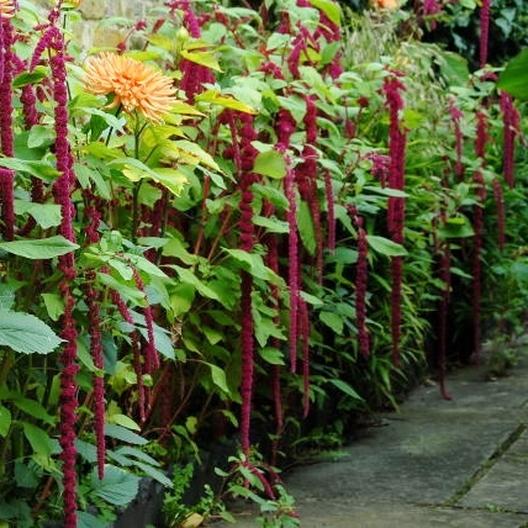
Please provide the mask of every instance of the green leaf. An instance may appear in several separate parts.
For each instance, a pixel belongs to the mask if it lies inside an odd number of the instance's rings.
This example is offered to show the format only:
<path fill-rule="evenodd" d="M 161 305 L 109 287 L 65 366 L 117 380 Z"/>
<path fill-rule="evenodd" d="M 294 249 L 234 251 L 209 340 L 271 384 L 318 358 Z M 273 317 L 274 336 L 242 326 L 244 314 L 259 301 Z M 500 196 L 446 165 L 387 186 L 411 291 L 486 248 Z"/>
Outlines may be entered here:
<path fill-rule="evenodd" d="M 51 329 L 51 328 L 35 316 L 25 313 L 0 310 L 0 345 L 9 347 L 18 352 L 28 354 L 34 353 L 47 354 L 52 352 L 63 342 Z"/>
<path fill-rule="evenodd" d="M 392 241 L 384 237 L 371 235 L 367 235 L 367 240 L 370 247 L 375 251 L 379 253 L 390 257 L 405 256 L 407 255 L 407 251 L 403 246 Z"/>
<path fill-rule="evenodd" d="M 32 424 L 23 421 L 23 426 L 24 434 L 32 448 L 34 452 L 47 458 L 50 457 L 53 452 L 53 442 L 46 432 L 42 429 Z"/>
<path fill-rule="evenodd" d="M 189 51 L 184 49 L 180 51 L 183 58 L 192 62 L 206 67 L 215 71 L 222 72 L 217 59 L 214 52 L 210 51 Z"/>
<path fill-rule="evenodd" d="M 285 365 L 283 354 L 280 350 L 274 347 L 265 347 L 260 349 L 259 350 L 259 355 L 268 363 L 275 365 Z"/>
<path fill-rule="evenodd" d="M 316 8 L 320 10 L 336 25 L 340 25 L 341 14 L 341 10 L 339 4 L 331 0 L 310 0 L 311 5 Z"/>
<path fill-rule="evenodd" d="M 254 170 L 255 173 L 270 177 L 276 179 L 281 179 L 286 176 L 287 168 L 286 163 L 282 154 L 275 150 L 268 150 L 268 151 L 259 153 L 255 159 Z"/>
<path fill-rule="evenodd" d="M 217 105 L 234 110 L 250 114 L 256 114 L 257 112 L 250 106 L 237 100 L 231 96 L 223 95 L 217 90 L 208 90 L 198 95 L 195 99 L 198 102 L 204 102 Z"/>
<path fill-rule="evenodd" d="M 102 521 L 97 517 L 87 512 L 77 511 L 78 523 L 78 528 L 108 528 L 108 523 Z"/>
<path fill-rule="evenodd" d="M 29 202 L 21 200 L 15 200 L 15 211 L 18 216 L 27 213 L 31 215 L 40 227 L 47 229 L 61 225 L 62 216 L 61 213 L 61 206 L 54 204 L 44 204 Z"/>
<path fill-rule="evenodd" d="M 342 335 L 344 327 L 344 322 L 341 316 L 333 312 L 325 311 L 321 311 L 319 315 L 320 320 L 337 334 Z"/>
<path fill-rule="evenodd" d="M 246 251 L 238 249 L 226 249 L 225 251 L 242 264 L 244 268 L 255 277 L 267 281 L 275 282 L 280 281 L 280 278 L 270 269 L 265 266 L 262 256 L 257 254 L 250 253 Z"/>
<path fill-rule="evenodd" d="M 226 375 L 224 371 L 219 367 L 210 363 L 206 363 L 210 367 L 212 379 L 214 384 L 225 393 L 228 394 L 231 393 L 227 384 Z"/>
<path fill-rule="evenodd" d="M 284 234 L 289 232 L 289 226 L 288 222 L 280 220 L 275 217 L 270 217 L 256 216 L 252 219 L 254 224 L 265 228 L 268 232 L 273 233 Z"/>
<path fill-rule="evenodd" d="M 112 415 L 108 418 L 108 422 L 116 424 L 130 430 L 141 431 L 141 427 L 131 418 L 125 415 L 117 413 Z"/>
<path fill-rule="evenodd" d="M 299 232 L 304 246 L 311 256 L 315 255 L 316 247 L 315 233 L 311 213 L 308 205 L 305 201 L 301 201 L 297 214 Z"/>
<path fill-rule="evenodd" d="M 112 424 L 105 424 L 105 436 L 117 439 L 130 444 L 140 445 L 144 445 L 148 443 L 146 439 L 131 431 L 121 426 Z"/>
<path fill-rule="evenodd" d="M 518 55 L 509 62 L 504 71 L 500 76 L 497 85 L 498 88 L 507 92 L 513 96 L 522 100 L 528 100 L 528 48 L 526 48 Z"/>
<path fill-rule="evenodd" d="M 90 480 L 92 488 L 97 496 L 109 503 L 118 506 L 125 506 L 131 502 L 136 496 L 138 492 L 140 478 L 113 465 L 107 464 L 105 467 L 105 476 L 101 481 L 98 477 L 97 468 L 93 469 Z"/>
<path fill-rule="evenodd" d="M 440 52 L 438 61 L 443 75 L 446 79 L 449 85 L 464 86 L 466 85 L 469 78 L 469 68 L 467 59 L 456 53 L 445 51 Z"/>
<path fill-rule="evenodd" d="M 158 469 L 155 468 L 148 464 L 138 461 L 134 461 L 134 465 L 141 469 L 145 474 L 158 482 L 164 486 L 170 488 L 174 487 L 172 481 L 163 473 Z"/>
<path fill-rule="evenodd" d="M 67 254 L 79 248 L 79 246 L 60 235 L 48 238 L 32 240 L 26 239 L 0 243 L 0 248 L 12 254 L 26 258 L 36 260 L 50 259 Z"/>
<path fill-rule="evenodd" d="M 54 142 L 55 136 L 53 129 L 48 126 L 41 125 L 37 125 L 32 127 L 29 133 L 27 145 L 30 149 L 51 145 Z"/>
<path fill-rule="evenodd" d="M 64 312 L 64 305 L 63 298 L 59 294 L 45 293 L 41 295 L 44 301 L 45 306 L 49 316 L 53 321 L 58 321 Z"/>
<path fill-rule="evenodd" d="M 220 301 L 218 294 L 214 291 L 197 277 L 191 270 L 180 267 L 180 266 L 175 265 L 171 267 L 173 267 L 177 272 L 181 281 L 185 283 L 194 287 L 202 296 L 215 300 Z"/>
<path fill-rule="evenodd" d="M 34 160 L 25 160 L 14 158 L 0 158 L 0 166 L 17 171 L 27 173 L 34 177 L 48 181 L 53 181 L 59 176 L 59 172 L 46 161 Z"/>
<path fill-rule="evenodd" d="M 13 398 L 13 404 L 25 413 L 31 416 L 51 425 L 55 423 L 55 418 L 47 413 L 45 408 L 37 401 L 26 398 Z"/>
<path fill-rule="evenodd" d="M 28 85 L 37 83 L 42 80 L 48 76 L 47 69 L 42 66 L 37 66 L 33 71 L 29 72 L 25 72 L 20 74 L 14 78 L 13 83 L 13 88 L 21 88 Z"/>
<path fill-rule="evenodd" d="M 11 424 L 12 419 L 10 411 L 5 406 L 0 405 L 0 436 L 5 438 L 9 431 Z"/>
<path fill-rule="evenodd" d="M 354 399 L 359 400 L 363 400 L 363 399 L 350 385 L 343 381 L 338 379 L 332 379 L 328 381 L 334 385 L 334 386 L 347 395 Z"/>

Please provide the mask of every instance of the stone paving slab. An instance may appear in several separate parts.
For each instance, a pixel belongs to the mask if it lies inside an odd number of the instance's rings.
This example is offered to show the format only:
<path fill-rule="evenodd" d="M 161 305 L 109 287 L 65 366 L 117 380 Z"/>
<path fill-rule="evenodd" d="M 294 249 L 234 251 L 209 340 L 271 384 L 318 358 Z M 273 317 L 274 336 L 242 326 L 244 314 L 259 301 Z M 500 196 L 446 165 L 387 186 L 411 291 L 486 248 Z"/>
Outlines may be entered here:
<path fill-rule="evenodd" d="M 458 504 L 464 507 L 479 508 L 493 508 L 517 512 L 528 513 L 528 434 L 525 434 L 516 442 L 512 446 L 484 476 L 475 484 Z"/>
<path fill-rule="evenodd" d="M 376 508 L 368 507 L 361 507 L 348 503 L 336 502 L 314 503 L 306 502 L 301 505 L 299 511 L 302 520 L 301 524 L 302 528 L 468 528 L 520 528 L 528 520 L 526 516 L 513 514 L 497 513 L 486 511 L 468 511 L 451 508 L 424 508 L 390 504 L 386 505 L 377 504 Z M 255 528 L 259 526 L 253 519 L 240 519 L 236 524 L 236 528 Z"/>
<path fill-rule="evenodd" d="M 382 415 L 384 426 L 369 429 L 362 438 L 343 449 L 344 456 L 334 463 L 327 461 L 296 469 L 285 477 L 286 489 L 296 498 L 303 528 L 426 528 L 440 526 L 448 528 L 528 528 L 528 432 L 521 435 L 523 424 L 528 420 L 528 357 L 525 352 L 520 365 L 507 377 L 493 382 L 485 381 L 484 369 L 463 369 L 451 375 L 448 384 L 454 400 L 449 402 L 441 400 L 436 387 L 424 386 L 415 390 L 397 413 Z M 258 525 L 246 515 L 246 519 L 236 524 L 238 528 Z"/>

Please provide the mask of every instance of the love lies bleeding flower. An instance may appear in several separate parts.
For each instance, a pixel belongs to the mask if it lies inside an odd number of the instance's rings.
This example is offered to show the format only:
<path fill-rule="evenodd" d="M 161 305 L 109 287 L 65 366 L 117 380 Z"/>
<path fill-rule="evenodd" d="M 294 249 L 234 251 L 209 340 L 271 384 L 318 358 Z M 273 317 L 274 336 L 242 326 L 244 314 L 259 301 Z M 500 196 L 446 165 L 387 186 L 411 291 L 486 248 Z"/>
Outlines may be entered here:
<path fill-rule="evenodd" d="M 5 19 L 6 18 L 11 18 L 14 16 L 16 8 L 14 0 L 0 0 L 0 17 Z"/>
<path fill-rule="evenodd" d="M 171 79 L 152 67 L 134 59 L 113 53 L 106 52 L 93 57 L 88 58 L 86 65 L 86 75 L 84 79 L 85 89 L 90 93 L 97 95 L 108 95 L 114 97 L 111 107 L 122 107 L 125 112 L 130 113 L 137 111 L 150 121 L 161 122 L 164 115 L 168 113 L 176 101 L 175 94 L 176 90 Z"/>

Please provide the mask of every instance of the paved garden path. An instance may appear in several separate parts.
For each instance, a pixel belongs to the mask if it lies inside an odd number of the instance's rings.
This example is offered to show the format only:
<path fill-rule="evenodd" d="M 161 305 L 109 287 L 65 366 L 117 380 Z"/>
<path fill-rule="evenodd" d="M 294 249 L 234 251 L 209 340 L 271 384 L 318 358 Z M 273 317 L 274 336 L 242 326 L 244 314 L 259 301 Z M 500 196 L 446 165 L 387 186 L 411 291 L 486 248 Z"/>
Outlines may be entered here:
<path fill-rule="evenodd" d="M 414 391 L 399 413 L 383 415 L 383 426 L 367 430 L 364 437 L 343 450 L 345 455 L 334 461 L 327 461 L 297 469 L 286 477 L 286 488 L 296 497 L 303 528 L 528 528 L 528 356 L 523 351 L 520 363 L 509 376 L 492 382 L 486 381 L 483 369 L 469 368 L 460 370 L 449 377 L 449 388 L 454 398 L 451 402 L 441 400 L 435 387 L 421 387 Z M 249 528 L 258 525 L 247 515 L 242 515 L 236 527 Z"/>

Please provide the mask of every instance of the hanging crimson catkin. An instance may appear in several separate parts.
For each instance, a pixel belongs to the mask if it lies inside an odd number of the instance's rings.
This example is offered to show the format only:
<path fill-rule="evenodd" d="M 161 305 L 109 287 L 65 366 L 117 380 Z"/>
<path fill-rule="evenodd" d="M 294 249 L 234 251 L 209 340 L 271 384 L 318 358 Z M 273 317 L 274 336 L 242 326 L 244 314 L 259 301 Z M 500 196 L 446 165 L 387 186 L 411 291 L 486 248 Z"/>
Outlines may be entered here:
<path fill-rule="evenodd" d="M 145 372 L 150 374 L 159 368 L 160 364 L 159 356 L 156 348 L 154 332 L 154 320 L 152 308 L 149 303 L 145 290 L 145 285 L 137 269 L 134 266 L 133 271 L 133 278 L 137 288 L 139 290 L 145 295 L 146 306 L 143 308 L 143 312 L 147 334 L 147 341 L 145 347 Z"/>
<path fill-rule="evenodd" d="M 325 179 L 325 190 L 327 205 L 327 222 L 328 226 L 327 247 L 332 253 L 335 252 L 336 244 L 336 226 L 335 209 L 333 185 L 332 177 L 330 171 L 325 171 L 324 181 Z"/>
<path fill-rule="evenodd" d="M 62 367 L 60 379 L 61 386 L 60 401 L 60 439 L 63 478 L 64 524 L 65 528 L 75 528 L 77 524 L 77 494 L 76 451 L 77 389 L 75 377 L 78 371 L 76 362 L 77 352 L 77 332 L 73 313 L 75 305 L 71 285 L 76 276 L 74 252 L 59 257 L 59 267 L 63 276 L 59 289 L 64 300 L 64 313 L 62 319 L 62 337 L 65 343 L 61 358 Z M 60 234 L 70 241 L 75 242 L 73 223 L 75 207 L 71 199 L 71 195 L 76 181 L 73 169 L 73 160 L 68 135 L 68 101 L 65 45 L 62 32 L 53 25 L 58 17 L 56 9 L 50 16 L 50 25 L 37 45 L 33 61 L 38 62 L 45 49 L 52 50 L 50 61 L 53 93 L 55 104 L 54 114 L 55 122 L 55 151 L 59 176 L 53 186 L 53 194 L 56 202 L 61 208 L 62 218 L 60 228 Z"/>
<path fill-rule="evenodd" d="M 145 388 L 143 380 L 144 373 L 142 359 L 140 352 L 139 339 L 138 332 L 134 329 L 131 334 L 131 346 L 134 368 L 137 380 L 138 396 L 138 409 L 141 423 L 144 423 L 146 418 L 146 407 Z M 122 298 L 116 291 L 112 290 L 111 295 L 112 301 L 117 308 L 122 318 L 130 327 L 134 326 L 133 316 Z"/>
<path fill-rule="evenodd" d="M 309 341 L 310 335 L 310 320 L 308 307 L 304 299 L 300 299 L 299 304 L 299 320 L 300 335 L 302 343 L 303 357 L 303 417 L 306 418 L 308 416 L 310 408 L 310 345 Z"/>
<path fill-rule="evenodd" d="M 291 114 L 288 110 L 282 109 L 278 112 L 276 128 L 278 139 L 277 150 L 286 156 L 286 162 L 287 170 L 284 182 L 284 187 L 285 193 L 288 203 L 287 219 L 289 228 L 288 249 L 288 278 L 290 309 L 289 316 L 289 346 L 290 368 L 292 372 L 296 372 L 298 321 L 299 286 L 299 272 L 297 264 L 298 260 L 298 238 L 296 192 L 295 172 L 291 167 L 287 154 L 290 143 L 290 139 L 296 128 L 296 123 Z"/>
<path fill-rule="evenodd" d="M 400 122 L 400 113 L 404 106 L 401 92 L 405 90 L 405 86 L 399 79 L 398 74 L 394 73 L 385 78 L 383 88 L 390 117 L 389 142 L 390 167 L 389 172 L 389 187 L 398 190 L 404 190 L 405 184 L 405 162 L 406 134 Z M 391 309 L 392 357 L 395 366 L 399 366 L 400 360 L 401 316 L 402 290 L 403 260 L 401 256 L 391 257 L 391 274 L 392 278 Z M 388 229 L 394 243 L 404 244 L 405 198 L 390 197 L 388 205 Z"/>
<path fill-rule="evenodd" d="M 451 287 L 451 254 L 449 242 L 444 242 L 440 250 L 440 278 L 444 284 L 442 289 L 439 313 L 439 327 L 438 350 L 438 361 L 439 383 L 441 396 L 446 400 L 452 399 L 446 388 L 446 362 L 447 340 L 447 319 Z"/>
<path fill-rule="evenodd" d="M 489 40 L 490 12 L 491 4 L 491 0 L 482 0 L 480 12 L 480 67 L 484 68 L 488 62 Z"/>
<path fill-rule="evenodd" d="M 368 274 L 368 248 L 367 235 L 364 226 L 364 220 L 358 213 L 355 207 L 351 206 L 349 209 L 349 214 L 356 225 L 358 234 L 357 243 L 358 259 L 356 267 L 356 322 L 357 328 L 358 350 L 364 358 L 368 358 L 370 353 L 369 335 L 366 323 L 366 301 Z"/>
<path fill-rule="evenodd" d="M 520 116 L 512 97 L 507 93 L 501 90 L 500 97 L 500 105 L 503 122 L 503 167 L 504 179 L 510 188 L 514 188 L 515 176 L 515 151 L 516 139 L 519 133 L 520 121 Z"/>
<path fill-rule="evenodd" d="M 90 350 L 95 366 L 99 371 L 94 377 L 94 410 L 98 476 L 101 481 L 104 477 L 106 452 L 105 437 L 105 396 L 104 373 L 104 361 L 101 328 L 100 307 L 101 299 L 94 285 L 97 274 L 92 270 L 87 273 L 86 300 L 88 307 L 88 312 L 90 343 Z M 86 192 L 87 205 L 85 212 L 88 222 L 86 229 L 87 243 L 94 244 L 99 242 L 100 238 L 98 230 L 101 219 L 101 215 L 95 204 L 95 198 L 91 192 Z"/>
<path fill-rule="evenodd" d="M 474 232 L 473 273 L 473 323 L 474 327 L 473 346 L 475 360 L 479 365 L 481 352 L 481 252 L 483 244 L 484 214 L 484 204 L 486 197 L 486 187 L 481 169 L 477 169 L 474 173 L 474 181 L 476 188 L 477 205 L 474 212 Z M 488 140 L 488 126 L 486 114 L 482 110 L 478 110 L 476 116 L 477 123 L 476 129 L 475 151 L 483 167 L 485 163 L 486 147 Z"/>
<path fill-rule="evenodd" d="M 493 189 L 494 197 L 496 205 L 497 219 L 498 239 L 498 246 L 501 251 L 504 249 L 506 237 L 505 228 L 505 211 L 504 196 L 502 187 L 501 183 L 499 179 L 495 177 L 493 180 Z"/>
<path fill-rule="evenodd" d="M 454 100 L 451 100 L 449 104 L 449 110 L 454 129 L 455 141 L 455 153 L 456 157 L 455 168 L 455 174 L 460 182 L 462 181 L 464 176 L 464 168 L 462 160 L 463 148 L 463 143 L 464 139 L 461 126 L 461 121 L 463 114 L 461 110 L 457 106 Z"/>
<path fill-rule="evenodd" d="M 238 114 L 238 119 L 242 126 L 238 135 L 232 126 L 233 144 L 239 145 L 239 160 L 235 157 L 240 180 L 239 184 L 241 192 L 240 207 L 241 214 L 239 223 L 240 235 L 239 248 L 247 252 L 252 252 L 254 245 L 254 232 L 252 204 L 253 200 L 252 185 L 256 180 L 256 176 L 252 171 L 257 152 L 251 143 L 256 139 L 257 135 L 253 127 L 253 117 L 247 114 Z M 251 444 L 250 433 L 254 370 L 254 335 L 252 309 L 252 299 L 253 279 L 250 273 L 242 270 L 241 275 L 241 332 L 242 366 L 241 394 L 242 398 L 241 425 L 241 444 L 244 454 L 248 456 Z"/>
<path fill-rule="evenodd" d="M 13 118 L 12 86 L 14 66 L 14 54 L 12 48 L 14 41 L 14 29 L 10 19 L 1 17 L 0 22 L 2 37 L 2 44 L 0 51 L 2 58 L 2 63 L 0 83 L 0 140 L 2 152 L 6 157 L 12 157 L 14 153 Z M 2 210 L 2 232 L 5 240 L 12 240 L 14 236 L 15 221 L 14 204 L 14 170 L 0 169 L 0 199 Z"/>

